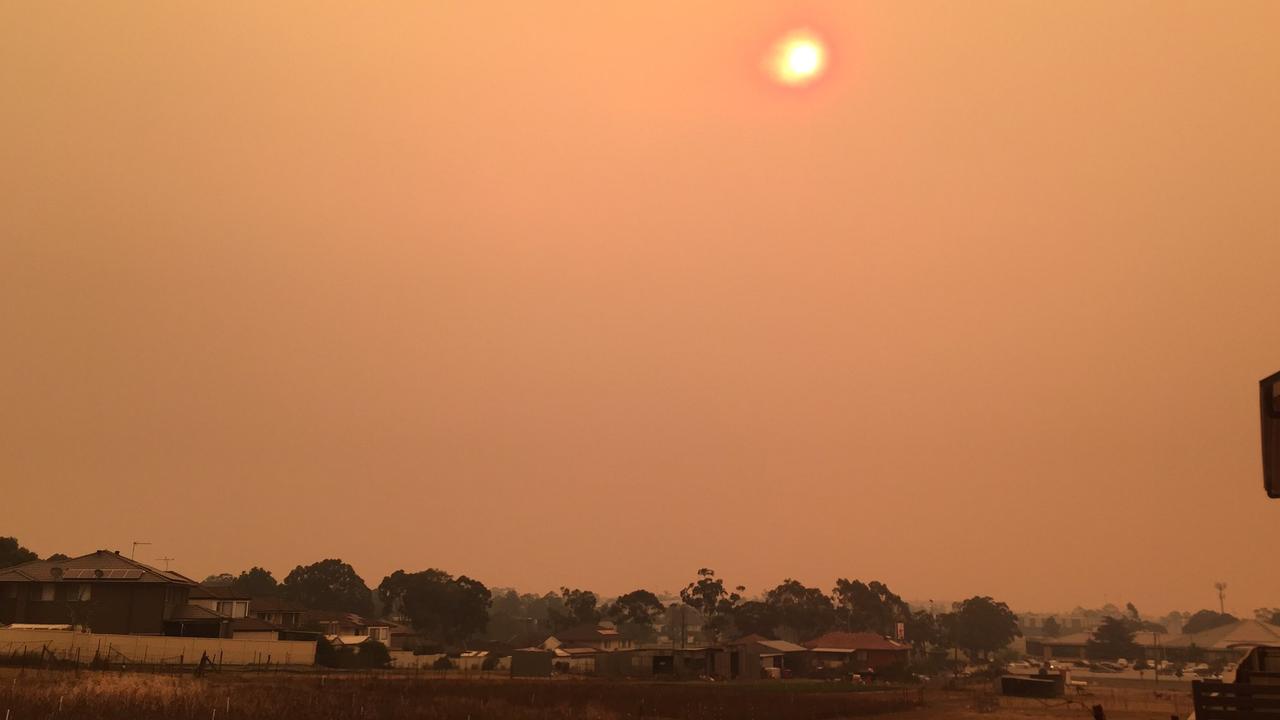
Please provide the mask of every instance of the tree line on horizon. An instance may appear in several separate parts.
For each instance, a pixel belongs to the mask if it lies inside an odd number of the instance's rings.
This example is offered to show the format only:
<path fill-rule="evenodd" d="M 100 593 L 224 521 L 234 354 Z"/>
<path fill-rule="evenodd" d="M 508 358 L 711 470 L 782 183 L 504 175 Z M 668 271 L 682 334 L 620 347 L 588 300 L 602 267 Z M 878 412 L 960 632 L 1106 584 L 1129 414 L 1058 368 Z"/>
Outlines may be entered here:
<path fill-rule="evenodd" d="M 372 589 L 349 563 L 333 558 L 295 567 L 281 582 L 267 569 L 255 566 L 236 574 L 222 573 L 204 578 L 203 584 L 229 586 L 250 597 L 278 596 L 293 600 L 310 609 L 349 612 L 364 616 L 379 614 L 407 619 L 417 633 L 447 646 L 481 639 L 535 641 L 577 625 L 612 621 L 624 636 L 640 642 L 652 641 L 670 608 L 687 607 L 696 611 L 706 640 L 714 642 L 752 634 L 803 642 L 833 630 L 872 632 L 884 636 L 895 636 L 901 623 L 905 640 L 918 648 L 943 646 L 960 648 L 975 658 L 991 654 L 1019 635 L 1017 619 L 1005 603 L 979 595 L 954 605 L 951 611 L 936 615 L 912 608 L 883 582 L 840 578 L 829 593 L 789 578 L 755 598 L 746 598 L 744 586 L 729 587 L 712 569 L 702 568 L 679 594 L 679 602 L 666 604 L 654 592 L 640 588 L 607 600 L 591 590 L 567 587 L 540 595 L 501 588 L 496 594 L 478 580 L 432 568 L 416 572 L 394 571 Z M 0 566 L 39 558 L 10 537 L 0 539 Z"/>
<path fill-rule="evenodd" d="M 745 586 L 729 587 L 711 568 L 702 568 L 679 593 L 679 603 L 664 603 L 656 593 L 640 588 L 607 600 L 591 590 L 565 587 L 541 595 L 508 588 L 492 590 L 476 579 L 433 568 L 416 572 L 396 570 L 371 589 L 351 565 L 337 558 L 294 567 L 281 582 L 267 569 L 255 566 L 236 574 L 222 573 L 204 578 L 203 584 L 229 586 L 250 597 L 286 597 L 310 609 L 348 612 L 363 616 L 389 615 L 407 620 L 414 630 L 438 643 L 454 646 L 477 640 L 534 642 L 577 625 L 612 621 L 623 635 L 638 642 L 651 642 L 671 608 L 686 607 L 697 611 L 706 640 L 714 642 L 752 634 L 801 642 L 834 630 L 871 632 L 894 638 L 901 624 L 904 640 L 920 652 L 930 648 L 956 648 L 975 658 L 989 657 L 1021 635 L 1016 616 L 1006 604 L 987 596 L 974 596 L 939 614 L 913 608 L 881 581 L 838 578 L 829 593 L 789 578 L 755 598 L 745 598 Z M 1164 632 L 1163 625 L 1142 620 L 1131 602 L 1123 612 L 1110 613 L 1092 640 L 1104 653 L 1130 648 L 1135 632 Z M 0 537 L 0 568 L 40 558 L 11 537 Z M 1236 621 L 1230 614 L 1203 610 L 1187 617 L 1183 632 L 1196 632 Z M 1049 617 L 1041 628 L 1045 635 L 1058 636 L 1062 630 L 1055 617 Z M 1280 608 L 1259 608 L 1257 618 L 1272 622 L 1280 619 Z M 44 559 L 67 559 L 66 555 L 56 554 Z"/>

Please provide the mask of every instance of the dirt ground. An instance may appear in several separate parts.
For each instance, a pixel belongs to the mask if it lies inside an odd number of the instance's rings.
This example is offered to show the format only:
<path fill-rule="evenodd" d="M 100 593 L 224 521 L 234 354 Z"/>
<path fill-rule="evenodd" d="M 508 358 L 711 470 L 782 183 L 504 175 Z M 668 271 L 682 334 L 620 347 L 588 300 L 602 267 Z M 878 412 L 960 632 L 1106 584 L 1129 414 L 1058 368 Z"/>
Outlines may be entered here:
<path fill-rule="evenodd" d="M 1101 704 L 1108 720 L 1168 720 L 1175 715 L 1182 720 L 1192 713 L 1190 690 L 1119 688 L 1090 688 L 1088 693 L 1060 699 L 1045 700 L 996 696 L 984 691 L 953 692 L 935 691 L 926 693 L 925 707 L 889 715 L 896 720 L 1026 720 L 1031 718 L 1088 720 L 1092 718 L 1091 707 Z"/>

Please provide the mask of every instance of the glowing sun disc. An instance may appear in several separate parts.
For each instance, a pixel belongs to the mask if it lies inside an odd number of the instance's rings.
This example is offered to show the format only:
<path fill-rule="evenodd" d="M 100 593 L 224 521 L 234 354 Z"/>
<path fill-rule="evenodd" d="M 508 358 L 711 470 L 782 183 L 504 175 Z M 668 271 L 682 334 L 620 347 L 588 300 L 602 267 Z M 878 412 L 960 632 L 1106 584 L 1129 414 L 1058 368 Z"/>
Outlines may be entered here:
<path fill-rule="evenodd" d="M 797 30 L 789 33 L 779 40 L 771 49 L 765 64 L 768 71 L 777 81 L 790 86 L 801 86 L 811 83 L 821 76 L 826 66 L 827 54 L 825 45 L 817 35 L 807 30 Z"/>

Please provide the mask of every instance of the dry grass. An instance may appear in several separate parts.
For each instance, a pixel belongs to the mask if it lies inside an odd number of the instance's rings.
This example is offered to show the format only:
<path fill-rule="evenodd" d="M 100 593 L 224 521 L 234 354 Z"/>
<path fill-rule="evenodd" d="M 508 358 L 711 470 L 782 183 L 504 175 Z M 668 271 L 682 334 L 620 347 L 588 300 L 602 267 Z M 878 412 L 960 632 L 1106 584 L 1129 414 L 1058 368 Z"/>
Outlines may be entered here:
<path fill-rule="evenodd" d="M 782 720 L 814 720 L 849 717 L 907 709 L 917 704 L 919 691 L 832 692 L 830 686 L 728 685 L 588 681 L 576 682 L 428 680 L 381 677 L 377 675 L 316 676 L 192 676 L 50 671 L 30 672 L 0 681 L 0 711 L 10 711 L 10 720 L 59 717 L 110 720 L 188 719 L 219 720 L 283 718 L 381 720 L 408 718 L 427 720 L 534 720 L 664 718 L 675 720 L 720 720 L 758 718 Z"/>

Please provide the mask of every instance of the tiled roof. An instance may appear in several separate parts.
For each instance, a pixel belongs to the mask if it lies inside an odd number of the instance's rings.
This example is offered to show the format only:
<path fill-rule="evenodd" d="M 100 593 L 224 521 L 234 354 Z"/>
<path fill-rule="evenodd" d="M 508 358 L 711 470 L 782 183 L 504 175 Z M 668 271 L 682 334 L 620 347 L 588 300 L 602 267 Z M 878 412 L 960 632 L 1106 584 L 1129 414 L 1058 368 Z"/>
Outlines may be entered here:
<path fill-rule="evenodd" d="M 902 651 L 909 649 L 907 645 L 901 644 L 874 633 L 864 632 L 830 632 L 804 643 L 804 647 L 812 649 L 865 650 L 879 650 Z"/>
<path fill-rule="evenodd" d="M 255 596 L 250 599 L 250 612 L 302 613 L 307 610 L 303 605 L 295 601 L 285 598 L 270 596 Z"/>
<path fill-rule="evenodd" d="M 170 620 L 189 621 L 210 621 L 214 620 L 221 621 L 229 619 L 201 606 L 187 604 L 182 606 L 176 610 Z"/>
<path fill-rule="evenodd" d="M 236 591 L 230 586 L 209 585 L 199 584 L 190 591 L 189 598 L 194 599 L 242 600 L 250 600 L 250 595 Z"/>
<path fill-rule="evenodd" d="M 389 622 L 367 619 L 354 613 L 348 613 L 339 611 L 309 610 L 304 613 L 303 621 L 308 623 L 313 622 L 323 623 L 336 622 L 361 627 L 390 627 Z"/>
<path fill-rule="evenodd" d="M 1165 647 L 1188 647 L 1194 644 L 1197 648 L 1216 650 L 1227 650 L 1232 648 L 1265 645 L 1280 645 L 1280 626 L 1255 620 L 1242 620 L 1229 624 L 1192 634 L 1185 634 L 1161 640 L 1160 644 Z"/>
<path fill-rule="evenodd" d="M 621 637 L 617 629 L 601 627 L 597 625 L 588 623 L 552 633 L 551 636 L 562 642 L 589 641 L 596 641 L 606 639 L 612 639 Z"/>
<path fill-rule="evenodd" d="M 230 624 L 232 631 L 249 632 L 279 631 L 284 629 L 272 623 L 256 618 L 248 617 L 232 620 Z"/>
<path fill-rule="evenodd" d="M 56 561 L 34 560 L 0 570 L 0 581 L 21 582 L 56 582 L 60 581 L 95 582 L 168 583 L 186 585 L 196 585 L 193 581 L 175 572 L 163 571 L 113 552 L 101 550 L 79 557 Z"/>

